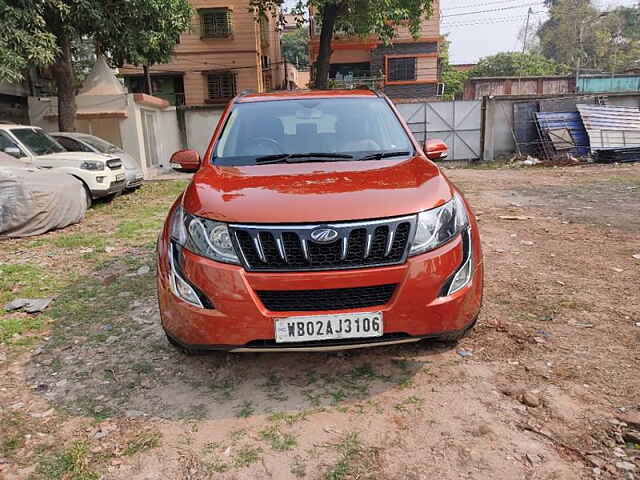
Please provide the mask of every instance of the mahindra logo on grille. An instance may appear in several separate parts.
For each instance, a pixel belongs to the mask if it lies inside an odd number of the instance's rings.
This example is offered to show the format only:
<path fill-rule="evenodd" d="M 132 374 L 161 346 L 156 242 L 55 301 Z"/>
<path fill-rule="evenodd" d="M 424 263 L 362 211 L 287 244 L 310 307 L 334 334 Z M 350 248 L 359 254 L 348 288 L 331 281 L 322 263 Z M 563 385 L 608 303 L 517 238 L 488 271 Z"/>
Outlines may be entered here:
<path fill-rule="evenodd" d="M 330 243 L 334 241 L 338 237 L 338 233 L 336 230 L 329 228 L 321 228 L 323 229 L 318 229 L 311 232 L 311 238 L 314 242 L 319 243 Z"/>

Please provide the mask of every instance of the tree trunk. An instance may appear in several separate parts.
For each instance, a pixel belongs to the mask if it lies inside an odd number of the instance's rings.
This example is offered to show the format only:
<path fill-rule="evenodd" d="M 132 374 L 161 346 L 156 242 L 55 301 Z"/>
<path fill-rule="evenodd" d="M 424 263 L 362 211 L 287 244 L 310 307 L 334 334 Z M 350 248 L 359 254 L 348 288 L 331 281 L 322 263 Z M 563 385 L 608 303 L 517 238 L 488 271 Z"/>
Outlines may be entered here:
<path fill-rule="evenodd" d="M 145 79 L 145 83 L 146 93 L 150 95 L 153 95 L 153 91 L 150 73 L 149 68 L 147 64 L 143 65 L 143 70 Z"/>
<path fill-rule="evenodd" d="M 323 8 L 322 15 L 322 25 L 319 48 L 319 53 L 316 62 L 314 87 L 317 89 L 324 89 L 328 88 L 329 73 L 330 67 L 330 60 L 332 52 L 331 47 L 331 43 L 332 39 L 339 6 L 335 2 L 327 5 Z"/>
<path fill-rule="evenodd" d="M 57 89 L 58 101 L 58 126 L 60 131 L 75 131 L 75 119 L 77 108 L 75 97 L 75 79 L 72 61 L 71 39 L 66 35 L 59 35 L 58 38 L 59 53 L 54 64 L 52 66 L 52 71 Z"/>

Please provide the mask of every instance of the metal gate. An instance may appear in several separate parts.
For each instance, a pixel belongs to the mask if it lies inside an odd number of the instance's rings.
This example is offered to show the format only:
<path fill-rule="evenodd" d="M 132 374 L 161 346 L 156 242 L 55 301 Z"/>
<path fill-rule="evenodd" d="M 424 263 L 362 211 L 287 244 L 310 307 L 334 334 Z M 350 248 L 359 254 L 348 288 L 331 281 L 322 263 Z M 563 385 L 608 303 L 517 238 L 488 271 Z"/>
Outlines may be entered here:
<path fill-rule="evenodd" d="M 458 101 L 397 104 L 396 106 L 416 138 L 419 142 L 423 142 L 427 138 L 437 138 L 443 140 L 449 147 L 449 153 L 448 160 L 474 160 L 481 157 L 481 107 L 482 101 Z"/>

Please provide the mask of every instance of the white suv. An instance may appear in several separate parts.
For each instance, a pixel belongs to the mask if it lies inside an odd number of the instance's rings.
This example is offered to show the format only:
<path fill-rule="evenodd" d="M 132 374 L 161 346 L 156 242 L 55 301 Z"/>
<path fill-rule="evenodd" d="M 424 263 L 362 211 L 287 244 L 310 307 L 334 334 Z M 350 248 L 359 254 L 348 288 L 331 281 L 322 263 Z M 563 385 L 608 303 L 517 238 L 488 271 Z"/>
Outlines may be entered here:
<path fill-rule="evenodd" d="M 57 142 L 43 130 L 37 127 L 20 125 L 0 124 L 0 151 L 40 168 L 55 168 L 59 171 L 63 171 L 77 178 L 83 182 L 87 193 L 87 201 L 89 205 L 92 199 L 115 197 L 125 188 L 125 172 L 122 165 L 122 161 L 116 156 L 85 152 L 68 152 Z"/>

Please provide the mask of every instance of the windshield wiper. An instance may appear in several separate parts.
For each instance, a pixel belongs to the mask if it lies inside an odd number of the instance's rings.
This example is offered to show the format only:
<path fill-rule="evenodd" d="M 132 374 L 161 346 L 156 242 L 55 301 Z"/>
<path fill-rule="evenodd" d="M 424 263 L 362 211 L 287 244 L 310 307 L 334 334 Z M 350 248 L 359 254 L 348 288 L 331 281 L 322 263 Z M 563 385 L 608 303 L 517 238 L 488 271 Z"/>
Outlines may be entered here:
<path fill-rule="evenodd" d="M 283 163 L 295 163 L 319 161 L 327 161 L 327 159 L 354 159 L 353 155 L 333 153 L 311 152 L 310 153 L 288 154 L 278 154 L 262 156 L 256 158 L 256 164 Z"/>
<path fill-rule="evenodd" d="M 373 154 L 368 155 L 358 158 L 358 160 L 378 160 L 391 157 L 400 156 L 410 155 L 411 152 L 407 151 L 393 151 L 389 152 L 380 152 Z"/>

